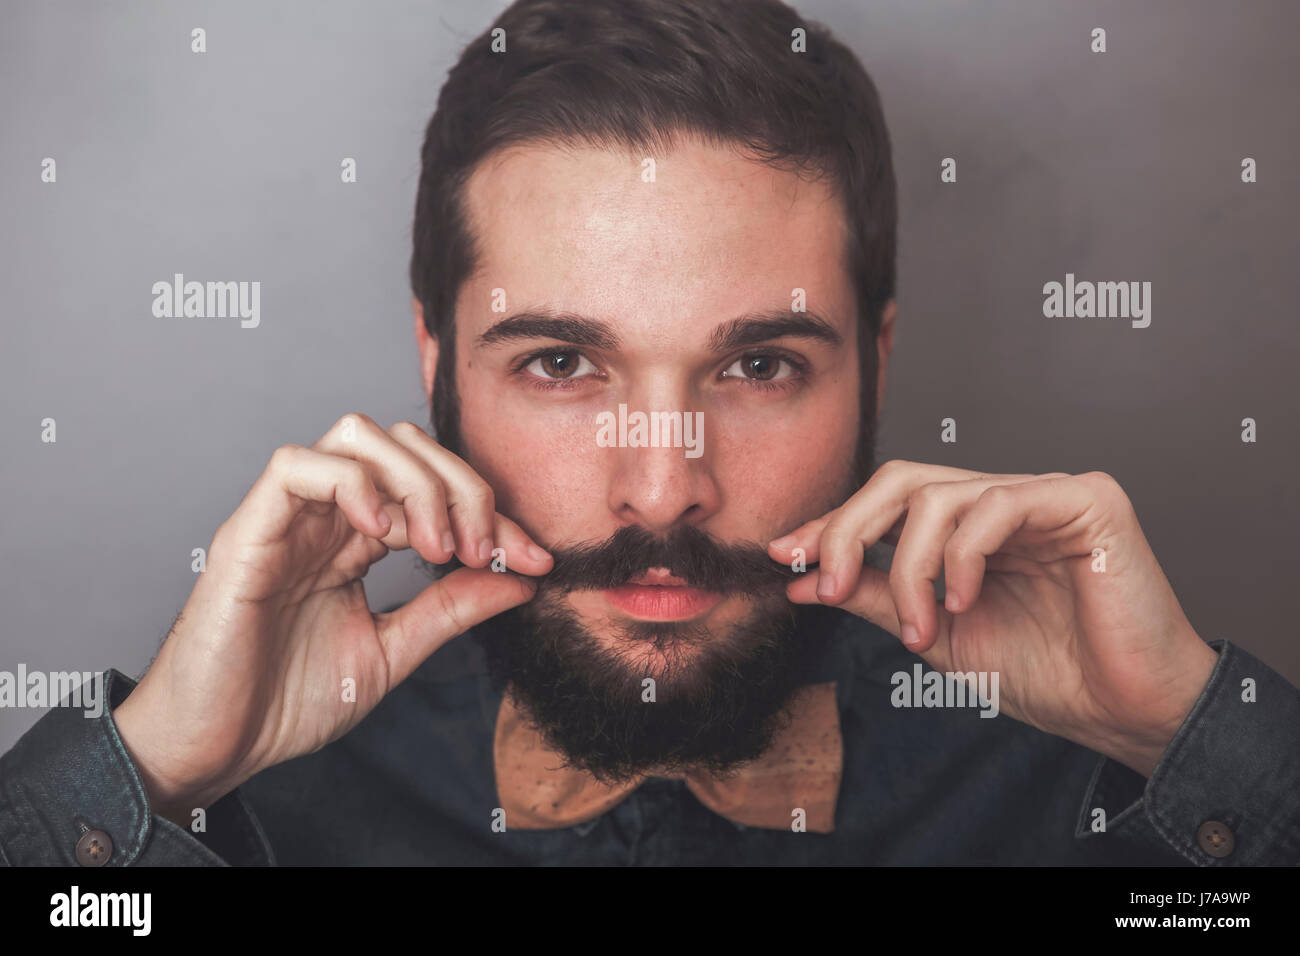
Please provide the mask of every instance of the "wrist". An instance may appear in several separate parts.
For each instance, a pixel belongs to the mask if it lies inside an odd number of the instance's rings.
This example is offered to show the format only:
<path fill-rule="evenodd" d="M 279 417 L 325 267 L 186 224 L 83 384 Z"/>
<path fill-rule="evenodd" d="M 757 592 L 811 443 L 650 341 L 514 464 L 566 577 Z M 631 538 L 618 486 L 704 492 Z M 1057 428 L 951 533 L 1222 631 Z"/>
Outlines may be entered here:
<path fill-rule="evenodd" d="M 138 689 L 111 713 L 119 735 L 143 783 L 152 812 L 188 830 L 195 809 L 205 809 L 233 788 L 215 781 L 194 779 L 169 761 L 167 744 L 154 739 L 149 729 L 168 725 L 167 721 L 150 715 L 143 700 L 137 696 Z"/>
<path fill-rule="evenodd" d="M 1184 656 L 1185 664 L 1174 687 L 1163 694 L 1166 701 L 1166 716 L 1148 727 L 1116 732 L 1105 744 L 1093 748 L 1104 755 L 1128 767 L 1146 778 L 1150 777 L 1203 693 L 1218 660 L 1218 653 L 1197 637 Z"/>

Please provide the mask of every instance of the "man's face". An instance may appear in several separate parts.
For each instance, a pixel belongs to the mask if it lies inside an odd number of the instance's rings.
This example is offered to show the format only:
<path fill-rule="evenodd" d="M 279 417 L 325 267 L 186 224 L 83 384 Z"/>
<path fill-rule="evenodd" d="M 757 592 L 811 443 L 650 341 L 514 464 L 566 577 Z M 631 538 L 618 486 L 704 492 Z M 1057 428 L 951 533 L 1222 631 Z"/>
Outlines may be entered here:
<path fill-rule="evenodd" d="M 855 299 L 845 263 L 846 233 L 841 205 L 829 188 L 694 140 L 656 159 L 654 182 L 644 181 L 641 159 L 596 149 L 565 150 L 541 144 L 512 149 L 481 163 L 467 186 L 465 203 L 480 255 L 479 268 L 462 286 L 457 303 L 456 377 L 464 458 L 496 491 L 496 507 L 557 555 L 557 576 L 577 566 L 561 587 L 543 588 L 524 619 L 537 629 L 558 628 L 584 681 L 602 681 L 601 699 L 626 681 L 629 707 L 642 706 L 644 678 L 655 678 L 659 700 L 671 703 L 674 686 L 697 697 L 688 720 L 709 719 L 728 690 L 713 680 L 715 670 L 741 671 L 787 635 L 790 607 L 777 577 L 762 593 L 749 593 L 766 575 L 746 568 L 768 541 L 837 506 L 847 495 L 859 433 L 859 380 Z M 619 440 L 620 405 L 627 413 L 677 413 L 702 427 L 697 448 L 608 445 Z M 667 573 L 684 553 L 682 568 L 725 567 L 709 586 Z M 623 587 L 607 586 L 609 563 L 649 563 Z M 594 547 L 596 562 L 568 563 L 566 548 Z M 792 311 L 796 289 L 803 289 L 807 311 Z"/>

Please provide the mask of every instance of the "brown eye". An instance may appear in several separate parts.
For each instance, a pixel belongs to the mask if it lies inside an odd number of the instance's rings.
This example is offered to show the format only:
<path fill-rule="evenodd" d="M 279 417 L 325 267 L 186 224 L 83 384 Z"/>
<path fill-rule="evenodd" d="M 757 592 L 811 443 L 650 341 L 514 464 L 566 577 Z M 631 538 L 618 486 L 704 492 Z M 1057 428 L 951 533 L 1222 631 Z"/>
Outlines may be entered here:
<path fill-rule="evenodd" d="M 526 370 L 536 377 L 545 380 L 570 380 L 585 377 L 598 370 L 581 352 L 571 350 L 551 352 L 539 354 L 528 362 Z"/>
<path fill-rule="evenodd" d="M 763 387 L 793 384 L 801 375 L 801 369 L 797 362 L 778 353 L 751 353 L 738 358 L 721 373 L 721 377 L 740 379 L 756 387 Z"/>
<path fill-rule="evenodd" d="M 578 366 L 574 352 L 558 352 L 540 358 L 543 371 L 548 375 L 555 378 L 566 378 L 572 375 Z"/>
<path fill-rule="evenodd" d="M 748 377 L 760 380 L 767 380 L 774 377 L 779 367 L 779 359 L 766 355 L 755 355 L 742 358 L 742 365 Z"/>

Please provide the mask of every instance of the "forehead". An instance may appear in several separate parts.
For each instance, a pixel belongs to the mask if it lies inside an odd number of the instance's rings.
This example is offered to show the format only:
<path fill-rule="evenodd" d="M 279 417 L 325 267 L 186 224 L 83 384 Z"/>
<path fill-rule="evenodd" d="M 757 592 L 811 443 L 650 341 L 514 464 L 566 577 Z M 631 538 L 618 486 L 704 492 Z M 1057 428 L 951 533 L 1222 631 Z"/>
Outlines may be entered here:
<path fill-rule="evenodd" d="M 654 156 L 654 182 L 643 180 L 643 157 L 598 148 L 532 144 L 510 148 L 481 162 L 466 186 L 465 206 L 479 253 L 478 268 L 462 290 L 462 300 L 484 304 L 467 310 L 466 318 L 489 321 L 486 304 L 493 288 L 506 289 L 509 310 L 543 305 L 630 323 L 640 320 L 665 327 L 665 315 L 706 319 L 708 326 L 752 308 L 789 307 L 793 288 L 806 289 L 808 308 L 829 316 L 847 315 L 852 298 L 845 266 L 846 232 L 843 209 L 828 183 L 810 181 L 721 147 L 685 140 L 670 152 Z"/>

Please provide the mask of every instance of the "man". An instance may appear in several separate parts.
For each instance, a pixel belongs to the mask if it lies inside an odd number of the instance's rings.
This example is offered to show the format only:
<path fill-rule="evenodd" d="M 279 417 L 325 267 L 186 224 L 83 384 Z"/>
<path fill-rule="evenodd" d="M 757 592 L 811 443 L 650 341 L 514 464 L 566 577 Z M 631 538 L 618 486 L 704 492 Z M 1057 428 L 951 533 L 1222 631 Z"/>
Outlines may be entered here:
<path fill-rule="evenodd" d="M 1300 693 L 1261 662 L 1227 642 L 1208 647 L 1185 618 L 1121 488 L 1105 474 L 993 475 L 900 461 L 875 469 L 871 447 L 894 334 L 895 193 L 888 136 L 874 86 L 850 52 L 780 3 L 709 4 L 648 0 L 607 5 L 520 0 L 466 50 L 444 87 L 424 144 L 411 265 L 416 336 L 438 441 L 408 422 L 385 428 L 354 412 L 310 446 L 282 447 L 210 545 L 208 565 L 150 670 L 137 686 L 110 671 L 110 709 L 96 721 L 53 710 L 3 758 L 0 852 L 9 864 L 430 863 L 1294 863 L 1300 861 Z M 440 570 L 438 580 L 401 608 L 372 614 L 361 580 L 375 560 L 407 547 Z M 876 566 L 880 542 L 896 546 L 888 572 Z"/>

